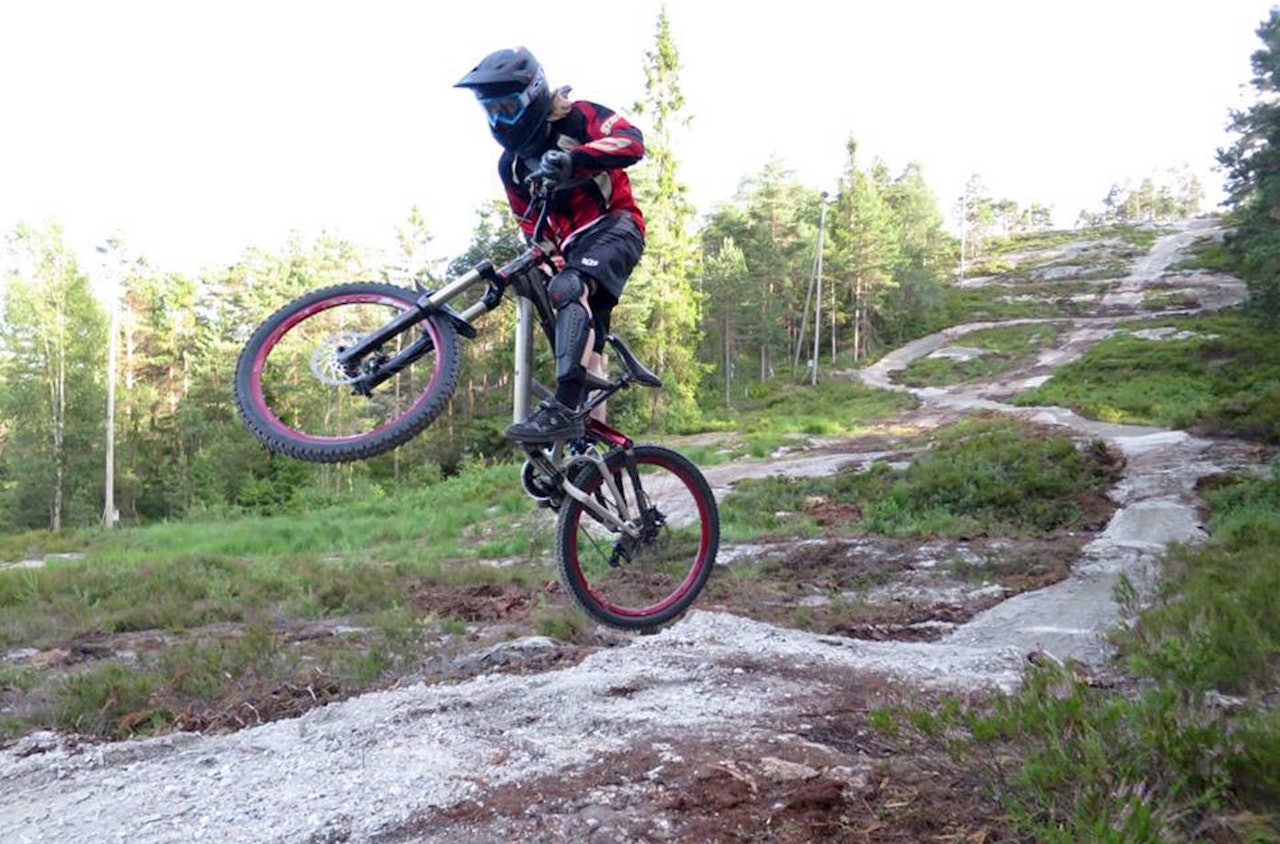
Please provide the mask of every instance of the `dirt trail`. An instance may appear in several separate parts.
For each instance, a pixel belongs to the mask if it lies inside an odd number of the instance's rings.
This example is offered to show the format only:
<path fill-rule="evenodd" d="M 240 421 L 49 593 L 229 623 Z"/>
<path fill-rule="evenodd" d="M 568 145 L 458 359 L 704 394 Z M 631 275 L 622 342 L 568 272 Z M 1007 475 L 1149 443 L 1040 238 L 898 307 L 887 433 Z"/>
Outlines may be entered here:
<path fill-rule="evenodd" d="M 1101 635 L 1118 620 L 1111 590 L 1121 571 L 1140 578 L 1164 544 L 1200 537 L 1194 482 L 1219 467 L 1215 445 L 1183 433 L 1090 422 L 1059 408 L 1017 408 L 1000 402 L 1018 382 L 1036 378 L 1101 338 L 1117 317 L 1063 319 L 1073 327 L 1033 365 L 993 383 L 962 388 L 905 388 L 892 382 L 891 373 L 988 323 L 956 327 L 904 346 L 861 374 L 868 384 L 913 392 L 922 401 L 917 420 L 981 410 L 1006 412 L 1108 441 L 1128 458 L 1123 479 L 1112 493 L 1120 508 L 1065 580 L 1000 601 L 929 642 L 871 641 L 785 629 L 720 611 L 699 610 L 657 635 L 622 639 L 569 667 L 536 674 L 487 674 L 455 684 L 416 685 L 374 693 L 314 710 L 302 717 L 221 735 L 184 734 L 86 747 L 50 734 L 33 735 L 0 754 L 0 841 L 254 842 L 598 840 L 715 840 L 739 823 L 774 829 L 785 841 L 785 829 L 811 831 L 848 808 L 851 793 L 865 793 L 875 743 L 862 732 L 836 729 L 833 712 L 857 710 L 886 687 L 968 690 L 1016 686 L 1028 652 L 1037 647 L 1099 667 L 1107 654 Z M 834 449 L 711 468 L 706 472 L 719 495 L 742 476 L 829 473 L 850 462 L 867 463 L 893 452 L 871 446 L 863 452 Z M 1205 231 L 1201 223 L 1161 238 L 1114 292 L 1128 296 L 1157 281 L 1180 250 Z M 1200 277 L 1197 282 L 1218 307 L 1241 295 L 1235 279 Z M 555 643 L 532 637 L 504 647 L 537 651 Z M 752 550 L 727 548 L 724 559 Z"/>

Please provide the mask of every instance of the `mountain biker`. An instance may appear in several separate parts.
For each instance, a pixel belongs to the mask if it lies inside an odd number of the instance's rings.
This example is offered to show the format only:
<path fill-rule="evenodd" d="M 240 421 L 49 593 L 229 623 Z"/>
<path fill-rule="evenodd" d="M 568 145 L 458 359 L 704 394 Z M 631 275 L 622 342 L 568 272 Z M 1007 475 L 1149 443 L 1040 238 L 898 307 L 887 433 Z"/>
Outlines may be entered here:
<path fill-rule="evenodd" d="M 639 161 L 644 153 L 642 133 L 614 111 L 593 102 L 569 100 L 567 87 L 551 91 L 542 66 L 525 47 L 493 51 L 453 86 L 472 89 L 488 118 L 491 133 L 503 149 L 497 166 L 510 206 L 527 236 L 533 236 L 534 219 L 526 219 L 532 196 L 526 180 L 537 171 L 554 180 L 546 226 L 560 246 L 563 263 L 546 287 L 556 312 L 554 337 L 557 389 L 554 397 L 544 401 L 526 420 L 507 427 L 506 436 L 523 443 L 546 443 L 583 436 L 583 420 L 579 407 L 586 395 L 586 371 L 602 375 L 601 356 L 615 305 L 644 248 L 645 217 L 634 200 L 625 168 Z"/>

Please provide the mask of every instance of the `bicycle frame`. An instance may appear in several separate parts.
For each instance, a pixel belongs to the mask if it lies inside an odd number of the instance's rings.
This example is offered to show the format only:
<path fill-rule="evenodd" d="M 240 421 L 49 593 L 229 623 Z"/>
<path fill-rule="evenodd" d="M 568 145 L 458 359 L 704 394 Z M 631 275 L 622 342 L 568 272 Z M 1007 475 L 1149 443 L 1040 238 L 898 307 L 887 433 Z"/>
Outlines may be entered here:
<path fill-rule="evenodd" d="M 337 360 L 353 377 L 359 373 L 362 359 L 393 337 L 410 330 L 425 317 L 442 314 L 462 336 L 473 338 L 478 334 L 471 321 L 499 307 L 508 286 L 518 298 L 513 381 L 513 419 L 518 422 L 527 417 L 533 395 L 547 398 L 553 394 L 533 377 L 534 342 L 532 329 L 537 320 L 550 344 L 554 345 L 555 312 L 539 273 L 551 265 L 550 256 L 536 242 L 547 220 L 545 193 L 529 248 L 499 268 L 486 259 L 437 291 L 423 289 L 414 306 L 338 353 Z M 559 487 L 613 527 L 635 538 L 640 530 L 633 523 L 626 500 L 599 453 L 576 456 L 564 462 L 564 443 L 555 443 L 549 453 L 540 447 L 524 447 L 530 461 Z M 623 365 L 621 374 L 607 380 L 588 372 L 587 385 L 590 394 L 582 410 L 587 414 L 632 382 L 661 387 L 660 379 L 638 362 L 620 338 L 610 334 L 605 341 L 615 350 Z M 433 348 L 431 338 L 424 333 L 390 360 L 354 379 L 352 386 L 356 391 L 368 395 L 379 384 L 401 371 Z M 565 478 L 563 470 L 579 460 L 593 461 L 622 510 L 621 519 L 603 508 Z M 585 429 L 593 437 L 616 448 L 630 449 L 634 443 L 627 435 L 587 415 Z M 638 503 L 643 492 L 633 463 L 628 463 Z M 482 285 L 483 292 L 460 310 L 453 305 L 454 300 L 465 299 Z"/>

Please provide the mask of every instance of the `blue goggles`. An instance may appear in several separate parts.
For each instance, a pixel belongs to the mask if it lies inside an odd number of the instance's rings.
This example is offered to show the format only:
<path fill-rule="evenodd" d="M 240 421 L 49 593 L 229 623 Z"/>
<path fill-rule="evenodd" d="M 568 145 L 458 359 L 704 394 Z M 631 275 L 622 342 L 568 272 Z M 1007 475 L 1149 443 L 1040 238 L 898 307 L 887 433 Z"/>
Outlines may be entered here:
<path fill-rule="evenodd" d="M 490 97 L 478 98 L 487 115 L 490 126 L 500 124 L 513 125 L 517 123 L 526 111 L 532 98 L 528 90 L 521 92 Z"/>

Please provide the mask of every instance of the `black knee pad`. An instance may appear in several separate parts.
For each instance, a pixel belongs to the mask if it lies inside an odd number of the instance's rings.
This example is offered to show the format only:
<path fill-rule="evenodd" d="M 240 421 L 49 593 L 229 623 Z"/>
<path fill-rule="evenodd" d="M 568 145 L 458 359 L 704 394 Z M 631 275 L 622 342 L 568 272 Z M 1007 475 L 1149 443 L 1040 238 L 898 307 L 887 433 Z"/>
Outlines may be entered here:
<path fill-rule="evenodd" d="M 566 268 L 556 275 L 549 283 L 547 289 L 552 305 L 558 312 L 571 303 L 579 301 L 588 288 L 588 278 L 574 268 Z"/>
<path fill-rule="evenodd" d="M 557 310 L 555 328 L 555 347 L 556 377 L 559 382 L 585 379 L 585 369 L 582 362 L 592 322 L 587 309 L 576 299 Z"/>

